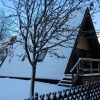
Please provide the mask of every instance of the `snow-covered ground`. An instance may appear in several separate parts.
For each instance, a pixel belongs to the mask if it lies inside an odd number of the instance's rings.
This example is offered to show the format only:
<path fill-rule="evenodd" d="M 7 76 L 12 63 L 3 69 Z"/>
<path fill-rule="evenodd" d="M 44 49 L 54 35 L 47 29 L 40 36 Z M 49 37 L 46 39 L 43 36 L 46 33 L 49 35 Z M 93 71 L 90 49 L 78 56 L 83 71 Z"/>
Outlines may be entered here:
<path fill-rule="evenodd" d="M 0 78 L 0 100 L 23 100 L 29 98 L 30 88 L 30 80 L 27 81 L 25 80 L 12 79 L 6 78 Z M 37 82 L 35 84 L 35 92 L 38 92 L 38 94 L 42 94 L 52 92 L 56 92 L 62 90 L 66 89 L 64 88 L 66 87 L 60 87 L 56 85 L 47 83 Z"/>

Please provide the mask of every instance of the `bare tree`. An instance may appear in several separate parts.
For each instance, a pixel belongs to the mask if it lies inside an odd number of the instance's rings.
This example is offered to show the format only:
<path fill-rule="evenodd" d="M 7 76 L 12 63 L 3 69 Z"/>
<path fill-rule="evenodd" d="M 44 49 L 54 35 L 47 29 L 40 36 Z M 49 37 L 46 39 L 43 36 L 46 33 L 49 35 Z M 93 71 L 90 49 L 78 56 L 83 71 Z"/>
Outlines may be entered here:
<path fill-rule="evenodd" d="M 0 10 L 0 67 L 1 67 L 5 60 L 8 54 L 8 48 L 10 50 L 11 47 L 10 47 L 15 40 L 15 38 L 12 42 L 11 39 L 15 37 L 9 37 L 10 32 L 11 30 L 10 31 L 12 21 L 11 21 L 9 17 L 6 18 L 5 12 L 2 10 Z M 9 38 L 7 41 L 8 36 Z M 10 28 L 9 29 L 9 27 L 10 27 Z"/>
<path fill-rule="evenodd" d="M 0 67 L 1 67 L 7 56 L 8 52 L 7 45 L 8 47 L 8 41 L 6 41 L 6 39 L 9 34 L 9 30 L 8 29 L 10 24 L 11 27 L 10 19 L 9 18 L 5 18 L 5 14 L 3 10 L 0 10 Z M 10 41 L 9 40 L 9 42 L 10 42 Z"/>
<path fill-rule="evenodd" d="M 73 27 L 69 26 L 67 22 L 72 18 L 71 15 L 75 10 L 80 10 L 83 6 L 83 9 L 86 5 L 90 5 L 90 10 L 91 8 L 94 12 L 97 11 L 93 9 L 94 5 L 94 3 L 92 3 L 100 0 L 12 0 L 14 5 L 14 8 L 10 7 L 9 8 L 13 9 L 16 13 L 18 20 L 19 33 L 22 38 L 20 41 L 20 43 L 24 46 L 25 54 L 23 58 L 23 60 L 24 60 L 26 56 L 28 60 L 32 67 L 32 71 L 31 88 L 31 100 L 32 100 L 32 96 L 34 96 L 34 84 L 35 80 L 36 68 L 37 63 L 43 60 L 47 52 L 59 58 L 64 58 L 64 55 L 59 55 L 54 48 L 55 47 L 67 47 L 67 44 L 69 40 L 74 39 L 74 31 L 76 31 L 79 26 L 77 27 Z M 98 6 L 95 2 L 95 7 Z"/>
<path fill-rule="evenodd" d="M 23 41 L 22 42 L 25 48 L 26 56 L 28 59 L 32 67 L 31 92 L 31 97 L 30 95 L 31 100 L 32 100 L 32 96 L 34 96 L 34 87 L 36 70 L 36 66 L 38 62 L 38 61 L 42 61 L 46 53 L 47 52 L 52 54 L 60 58 L 62 58 L 65 56 L 61 55 L 60 55 L 53 50 L 53 47 L 58 46 L 66 47 L 67 42 L 73 34 L 73 32 L 76 28 L 73 31 L 72 31 L 70 30 L 68 25 L 66 25 L 66 23 L 68 20 L 71 13 L 81 6 L 81 2 L 76 3 L 76 4 L 71 1 L 57 0 L 20 0 L 17 2 L 13 2 L 15 3 L 16 11 L 18 16 L 20 33 L 23 39 Z M 71 31 L 68 33 L 63 34 L 61 33 L 67 30 Z M 66 7 L 67 5 L 67 9 Z"/>
<path fill-rule="evenodd" d="M 0 40 L 1 42 L 3 38 L 4 39 L 6 35 L 7 27 L 7 22 L 5 18 L 4 19 L 5 15 L 5 14 L 3 10 L 1 11 L 0 12 Z"/>

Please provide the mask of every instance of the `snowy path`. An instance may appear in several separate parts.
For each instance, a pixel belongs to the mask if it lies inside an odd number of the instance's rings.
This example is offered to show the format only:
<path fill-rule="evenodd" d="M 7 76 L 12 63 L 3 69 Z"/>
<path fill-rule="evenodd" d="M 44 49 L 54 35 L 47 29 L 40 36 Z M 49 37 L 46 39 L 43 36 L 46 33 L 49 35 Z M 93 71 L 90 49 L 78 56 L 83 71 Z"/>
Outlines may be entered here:
<path fill-rule="evenodd" d="M 30 81 L 22 80 L 13 79 L 5 78 L 0 78 L 0 100 L 23 100 L 29 98 L 30 88 Z M 45 83 L 40 82 L 36 82 L 35 87 L 35 92 L 38 92 L 40 94 L 59 91 L 61 90 L 63 90 L 66 88 L 64 87 L 60 87 L 56 85 Z"/>

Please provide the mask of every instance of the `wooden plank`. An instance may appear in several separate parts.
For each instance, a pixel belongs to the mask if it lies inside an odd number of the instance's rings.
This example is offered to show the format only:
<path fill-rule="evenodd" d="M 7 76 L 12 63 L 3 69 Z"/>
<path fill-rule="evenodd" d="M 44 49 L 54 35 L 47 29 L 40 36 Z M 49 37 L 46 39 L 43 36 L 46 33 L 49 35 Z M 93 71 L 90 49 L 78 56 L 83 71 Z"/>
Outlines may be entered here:
<path fill-rule="evenodd" d="M 72 73 L 79 63 L 80 62 L 80 58 L 71 70 L 70 73 Z"/>
<path fill-rule="evenodd" d="M 81 60 L 86 61 L 91 61 L 100 62 L 100 59 L 96 59 L 88 58 L 81 58 Z"/>
<path fill-rule="evenodd" d="M 90 71 L 91 73 L 91 69 L 87 68 L 81 69 L 84 71 Z M 93 69 L 92 67 L 92 73 L 94 71 L 98 71 L 98 68 Z"/>
<path fill-rule="evenodd" d="M 98 61 L 98 73 L 100 73 L 100 63 Z"/>
<path fill-rule="evenodd" d="M 92 74 L 92 62 L 90 60 L 90 70 Z"/>

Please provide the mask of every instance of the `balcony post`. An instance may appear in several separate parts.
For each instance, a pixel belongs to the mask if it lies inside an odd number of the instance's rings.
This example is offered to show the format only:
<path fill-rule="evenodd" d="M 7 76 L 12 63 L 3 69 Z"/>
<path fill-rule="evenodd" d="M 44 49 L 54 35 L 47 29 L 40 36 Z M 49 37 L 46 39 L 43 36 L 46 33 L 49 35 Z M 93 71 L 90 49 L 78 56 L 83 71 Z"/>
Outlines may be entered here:
<path fill-rule="evenodd" d="M 72 70 L 72 87 L 74 83 L 74 72 Z"/>
<path fill-rule="evenodd" d="M 100 73 L 100 62 L 98 60 L 98 73 Z"/>
<path fill-rule="evenodd" d="M 81 58 L 80 64 L 81 63 L 80 65 L 82 66 L 80 66 L 83 70 L 83 60 Z"/>
<path fill-rule="evenodd" d="M 93 73 L 92 66 L 92 61 L 90 61 L 90 69 L 91 73 Z"/>

